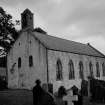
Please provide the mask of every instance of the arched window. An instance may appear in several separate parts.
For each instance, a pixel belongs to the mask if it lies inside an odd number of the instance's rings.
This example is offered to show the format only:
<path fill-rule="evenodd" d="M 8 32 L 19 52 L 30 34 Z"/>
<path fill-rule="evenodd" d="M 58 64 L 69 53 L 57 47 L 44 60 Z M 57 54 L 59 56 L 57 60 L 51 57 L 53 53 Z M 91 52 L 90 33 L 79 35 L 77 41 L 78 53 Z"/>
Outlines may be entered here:
<path fill-rule="evenodd" d="M 96 64 L 96 77 L 100 77 L 99 65 L 98 61 Z"/>
<path fill-rule="evenodd" d="M 103 76 L 105 76 L 105 64 L 103 62 L 102 66 Z"/>
<path fill-rule="evenodd" d="M 69 69 L 68 67 L 69 71 L 69 79 L 74 79 L 75 77 L 74 69 L 74 65 L 72 61 L 73 60 L 70 60 L 68 65 Z"/>
<path fill-rule="evenodd" d="M 33 65 L 33 59 L 32 55 L 30 56 L 29 57 L 29 67 L 32 67 Z"/>
<path fill-rule="evenodd" d="M 19 56 L 18 61 L 18 68 L 21 68 L 21 58 Z"/>
<path fill-rule="evenodd" d="M 58 59 L 56 65 L 56 80 L 62 80 L 63 79 L 62 72 L 62 64 L 60 59 Z"/>
<path fill-rule="evenodd" d="M 89 64 L 90 76 L 91 77 L 95 76 L 93 74 L 93 66 L 91 62 Z"/>
<path fill-rule="evenodd" d="M 83 69 L 84 69 L 82 61 L 80 61 L 79 64 L 79 75 L 81 79 L 84 79 L 84 74 Z"/>

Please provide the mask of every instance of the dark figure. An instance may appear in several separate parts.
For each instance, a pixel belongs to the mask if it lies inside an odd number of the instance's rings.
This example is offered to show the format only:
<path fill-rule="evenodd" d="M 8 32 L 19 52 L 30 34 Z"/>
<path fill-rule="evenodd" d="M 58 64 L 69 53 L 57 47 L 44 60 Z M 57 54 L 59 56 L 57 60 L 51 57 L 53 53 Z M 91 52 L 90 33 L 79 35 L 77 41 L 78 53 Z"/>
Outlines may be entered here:
<path fill-rule="evenodd" d="M 42 88 L 40 84 L 41 84 L 41 81 L 40 80 L 36 80 L 36 85 L 33 89 L 33 104 L 36 105 L 55 105 L 54 99 L 52 95 L 51 95 Z"/>
<path fill-rule="evenodd" d="M 40 86 L 41 82 L 40 80 L 36 80 L 36 86 L 33 87 L 33 104 L 36 105 L 41 105 L 39 104 L 40 102 L 42 97 L 43 91 L 42 87 Z"/>

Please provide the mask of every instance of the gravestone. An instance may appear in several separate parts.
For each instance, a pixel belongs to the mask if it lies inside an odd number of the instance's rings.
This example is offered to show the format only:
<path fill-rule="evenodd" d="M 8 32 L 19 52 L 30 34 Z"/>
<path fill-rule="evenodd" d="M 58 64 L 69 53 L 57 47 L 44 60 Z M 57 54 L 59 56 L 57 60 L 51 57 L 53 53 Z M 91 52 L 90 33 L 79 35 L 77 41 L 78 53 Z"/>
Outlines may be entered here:
<path fill-rule="evenodd" d="M 70 94 L 70 92 L 65 96 L 63 97 L 63 101 L 67 101 L 67 105 L 74 105 L 73 101 L 78 101 L 78 97 L 79 96 Z"/>
<path fill-rule="evenodd" d="M 55 97 L 55 101 L 56 105 L 66 105 L 64 100 L 60 97 Z"/>
<path fill-rule="evenodd" d="M 60 86 L 58 90 L 59 91 L 55 93 L 54 98 L 55 96 L 55 101 L 56 105 L 66 105 L 65 101 L 63 101 L 63 98 L 66 94 L 66 90 L 64 86 Z"/>
<path fill-rule="evenodd" d="M 53 93 L 53 84 L 49 83 L 48 84 L 48 93 L 49 91 L 52 95 Z"/>
<path fill-rule="evenodd" d="M 81 85 L 81 95 L 84 96 L 88 96 L 88 81 L 84 80 L 82 80 Z"/>
<path fill-rule="evenodd" d="M 44 83 L 43 82 L 42 87 L 44 90 L 44 91 L 48 91 L 48 84 Z"/>
<path fill-rule="evenodd" d="M 77 86 L 73 85 L 71 88 L 71 89 L 73 93 L 73 95 L 77 95 L 79 90 Z"/>
<path fill-rule="evenodd" d="M 48 92 L 52 94 L 53 94 L 53 84 L 50 83 L 46 84 L 48 83 L 43 83 L 42 86 L 43 89 Z"/>

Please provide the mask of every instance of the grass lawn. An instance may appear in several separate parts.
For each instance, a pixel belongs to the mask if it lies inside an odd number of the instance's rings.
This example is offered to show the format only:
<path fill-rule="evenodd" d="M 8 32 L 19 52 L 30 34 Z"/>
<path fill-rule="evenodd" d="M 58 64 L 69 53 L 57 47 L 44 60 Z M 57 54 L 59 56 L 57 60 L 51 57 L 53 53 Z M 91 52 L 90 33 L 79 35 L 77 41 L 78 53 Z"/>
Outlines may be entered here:
<path fill-rule="evenodd" d="M 5 91 L 0 91 L 0 105 L 33 105 L 33 96 L 32 91 L 28 90 L 7 90 Z M 105 104 L 101 104 L 97 103 L 99 104 L 95 103 L 90 103 L 85 97 L 84 103 L 83 101 L 84 104 L 82 105 L 105 105 Z"/>
<path fill-rule="evenodd" d="M 0 105 L 33 105 L 33 98 L 32 91 L 26 90 L 8 90 L 6 91 L 0 91 Z"/>

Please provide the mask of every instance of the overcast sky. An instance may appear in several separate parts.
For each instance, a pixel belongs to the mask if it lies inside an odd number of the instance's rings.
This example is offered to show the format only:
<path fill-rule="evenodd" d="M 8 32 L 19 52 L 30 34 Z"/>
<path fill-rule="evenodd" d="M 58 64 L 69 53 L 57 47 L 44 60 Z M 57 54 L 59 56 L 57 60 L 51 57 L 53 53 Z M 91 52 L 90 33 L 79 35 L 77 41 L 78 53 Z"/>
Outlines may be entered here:
<path fill-rule="evenodd" d="M 72 40 L 79 42 L 85 43 L 89 43 L 100 51 L 104 54 L 105 54 L 105 0 L 0 0 L 0 4 L 4 9 L 5 10 L 12 15 L 14 19 L 19 19 L 20 21 L 20 14 L 27 8 L 29 8 L 34 14 L 34 27 L 40 27 L 46 31 L 51 35 L 67 39 Z"/>

